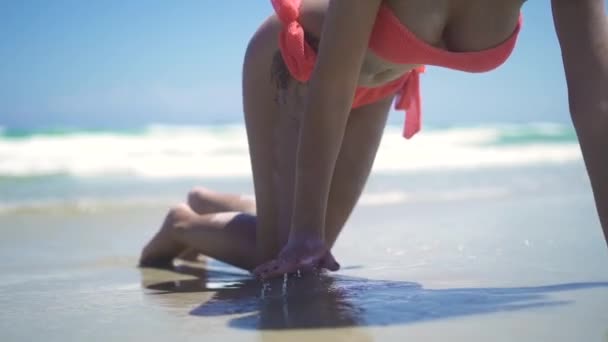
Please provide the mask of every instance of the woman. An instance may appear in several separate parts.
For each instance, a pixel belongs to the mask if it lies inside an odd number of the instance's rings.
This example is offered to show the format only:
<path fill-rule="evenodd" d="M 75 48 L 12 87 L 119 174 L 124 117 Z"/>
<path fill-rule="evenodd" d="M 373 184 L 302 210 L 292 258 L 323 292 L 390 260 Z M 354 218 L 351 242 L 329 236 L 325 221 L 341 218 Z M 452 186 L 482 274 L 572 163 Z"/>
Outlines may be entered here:
<path fill-rule="evenodd" d="M 418 79 L 422 64 L 431 64 L 471 72 L 489 71 L 506 60 L 514 46 L 521 23 L 520 11 L 524 0 L 487 1 L 483 0 L 302 0 L 272 0 L 276 14 L 267 19 L 253 37 L 247 49 L 243 74 L 244 108 L 254 180 L 256 201 L 200 189 L 190 193 L 188 203 L 172 209 L 160 231 L 142 251 L 141 265 L 165 264 L 185 252 L 201 253 L 248 270 L 263 278 L 310 267 L 339 268 L 330 251 L 364 187 L 374 159 L 392 101 L 397 95 L 397 107 L 408 111 L 404 135 L 409 138 L 420 129 L 420 102 Z M 603 0 L 551 0 L 555 25 L 562 49 L 569 94 L 570 109 L 592 185 L 604 234 L 608 237 L 608 132 L 608 30 Z"/>

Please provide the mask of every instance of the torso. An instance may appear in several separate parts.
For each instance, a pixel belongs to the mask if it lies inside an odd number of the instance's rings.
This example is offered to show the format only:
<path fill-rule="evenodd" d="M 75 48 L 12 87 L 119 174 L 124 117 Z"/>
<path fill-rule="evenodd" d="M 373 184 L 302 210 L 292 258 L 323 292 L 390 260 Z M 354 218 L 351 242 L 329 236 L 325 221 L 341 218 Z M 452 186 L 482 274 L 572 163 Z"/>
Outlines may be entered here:
<path fill-rule="evenodd" d="M 415 0 L 385 0 L 386 5 L 390 7 L 397 18 L 413 33 L 421 40 L 435 47 L 455 52 L 476 51 L 481 51 L 498 45 L 510 37 L 517 23 L 523 0 Z M 391 63 L 375 55 L 372 51 L 368 50 L 361 71 L 359 79 L 359 85 L 369 87 L 378 86 L 397 78 L 414 68 L 417 65 L 404 65 Z M 304 0 L 302 4 L 300 21 L 306 32 L 316 37 L 320 36 L 322 29 L 323 17 L 327 7 L 327 0 Z"/>

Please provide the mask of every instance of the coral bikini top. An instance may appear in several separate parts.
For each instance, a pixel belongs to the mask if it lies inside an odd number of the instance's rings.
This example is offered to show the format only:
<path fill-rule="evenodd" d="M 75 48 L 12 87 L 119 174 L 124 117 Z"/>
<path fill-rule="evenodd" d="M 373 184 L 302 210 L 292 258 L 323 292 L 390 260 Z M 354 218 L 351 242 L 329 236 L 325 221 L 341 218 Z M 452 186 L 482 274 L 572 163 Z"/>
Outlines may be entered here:
<path fill-rule="evenodd" d="M 451 52 L 434 47 L 419 39 L 401 23 L 386 4 L 381 4 L 370 38 L 369 48 L 380 57 L 396 64 L 419 64 L 423 66 L 414 69 L 400 78 L 375 88 L 358 87 L 353 102 L 353 108 L 374 102 L 384 97 L 397 93 L 396 109 L 406 110 L 406 120 L 403 135 L 409 139 L 421 129 L 421 103 L 419 74 L 424 72 L 424 65 L 434 65 L 467 72 L 485 72 L 496 68 L 505 62 L 512 52 L 522 25 L 521 15 L 513 33 L 506 41 L 495 47 L 481 51 L 469 52 Z M 308 81 L 313 71 L 316 60 L 316 52 L 305 40 L 304 29 L 298 22 L 301 0 L 271 0 L 277 15 L 284 25 L 279 38 L 279 43 L 283 59 L 292 76 L 300 82 Z"/>

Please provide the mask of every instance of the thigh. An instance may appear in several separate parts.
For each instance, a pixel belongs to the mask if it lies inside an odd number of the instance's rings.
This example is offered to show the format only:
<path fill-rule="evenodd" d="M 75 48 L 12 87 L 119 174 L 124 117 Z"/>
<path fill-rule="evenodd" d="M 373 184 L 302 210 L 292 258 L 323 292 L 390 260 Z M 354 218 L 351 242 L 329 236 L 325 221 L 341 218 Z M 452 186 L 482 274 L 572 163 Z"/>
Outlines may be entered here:
<path fill-rule="evenodd" d="M 293 106 L 284 93 L 288 84 L 293 83 L 288 74 L 276 75 L 276 66 L 278 54 L 278 35 L 282 24 L 273 16 L 266 21 L 251 40 L 246 53 L 243 72 L 243 102 L 255 191 L 257 216 L 256 239 L 258 259 L 258 264 L 275 258 L 281 246 L 280 229 L 288 229 L 289 223 L 284 221 L 289 215 L 288 211 L 293 195 L 293 186 L 290 182 L 294 168 L 294 157 L 297 132 L 297 122 L 286 112 Z"/>

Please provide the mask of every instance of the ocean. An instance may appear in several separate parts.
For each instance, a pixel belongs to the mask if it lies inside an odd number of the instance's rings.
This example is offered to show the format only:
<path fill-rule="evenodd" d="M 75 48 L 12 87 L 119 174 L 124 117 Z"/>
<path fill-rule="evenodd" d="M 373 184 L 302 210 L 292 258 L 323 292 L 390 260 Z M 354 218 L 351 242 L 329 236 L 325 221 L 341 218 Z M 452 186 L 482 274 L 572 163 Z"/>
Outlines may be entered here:
<path fill-rule="evenodd" d="M 310 278 L 279 280 L 265 285 L 239 270 L 210 259 L 209 263 L 170 270 L 137 269 L 136 264 L 142 246 L 157 231 L 169 206 L 185 200 L 186 192 L 196 186 L 249 195 L 253 194 L 245 130 L 241 124 L 187 125 L 153 125 L 132 129 L 56 129 L 19 130 L 4 128 L 0 133 L 0 257 L 5 261 L 0 266 L 0 341 L 89 341 L 176 340 L 271 341 L 446 341 L 608 341 L 608 255 L 595 209 L 593 198 L 574 130 L 568 125 L 553 123 L 480 125 L 469 126 L 428 126 L 412 140 L 402 139 L 400 126 L 388 125 L 368 184 L 333 251 L 343 268 L 338 272 Z"/>
<path fill-rule="evenodd" d="M 114 200 L 147 201 L 166 199 L 172 191 L 158 191 L 158 186 L 174 188 L 177 184 L 218 183 L 252 183 L 245 128 L 241 125 L 181 126 L 153 125 L 135 129 L 111 130 L 54 129 L 22 130 L 0 129 L 0 210 L 37 205 L 52 205 Z M 374 175 L 408 175 L 404 179 L 436 173 L 454 172 L 455 174 L 504 172 L 524 168 L 567 167 L 581 163 L 581 156 L 573 127 L 552 122 L 523 125 L 508 124 L 465 127 L 426 127 L 423 133 L 410 140 L 402 139 L 400 126 L 392 125 L 387 127 L 373 170 Z M 395 194 L 386 197 L 376 193 L 374 197 L 394 198 Z M 444 191 L 450 192 L 450 184 L 446 182 Z M 580 177 L 579 182 L 584 183 L 584 177 Z"/>

